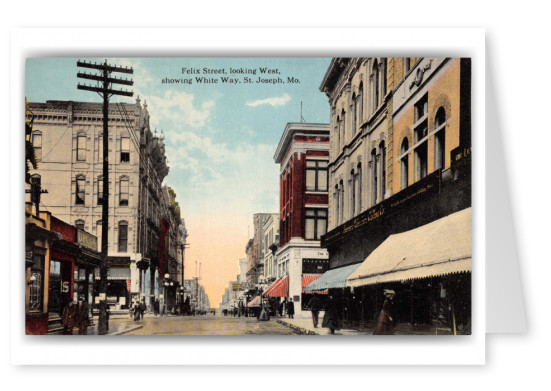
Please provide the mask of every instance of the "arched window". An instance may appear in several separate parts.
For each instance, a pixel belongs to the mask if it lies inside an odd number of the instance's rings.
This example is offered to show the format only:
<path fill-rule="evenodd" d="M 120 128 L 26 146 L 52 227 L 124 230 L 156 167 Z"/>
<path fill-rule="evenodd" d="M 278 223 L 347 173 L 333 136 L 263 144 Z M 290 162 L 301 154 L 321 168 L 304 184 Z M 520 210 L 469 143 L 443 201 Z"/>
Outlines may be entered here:
<path fill-rule="evenodd" d="M 127 176 L 123 176 L 120 178 L 119 185 L 119 205 L 122 206 L 128 206 L 129 204 L 129 179 Z"/>
<path fill-rule="evenodd" d="M 346 143 L 346 113 L 344 109 L 342 109 L 341 116 L 341 137 L 340 135 L 341 141 L 341 148 L 343 148 Z"/>
<path fill-rule="evenodd" d="M 75 221 L 75 227 L 79 229 L 84 231 L 85 229 L 85 221 L 81 219 Z"/>
<path fill-rule="evenodd" d="M 406 152 L 408 151 L 409 147 L 408 139 L 406 138 L 405 137 L 401 145 L 401 156 L 402 154 L 401 163 L 401 189 L 407 188 L 408 184 L 408 178 L 409 174 L 408 172 L 409 166 L 408 159 L 408 155 Z"/>
<path fill-rule="evenodd" d="M 356 100 L 357 98 L 355 93 L 353 93 L 352 98 L 352 105 L 350 106 L 351 118 L 351 134 L 353 135 L 356 133 L 358 120 L 357 115 L 357 102 Z"/>
<path fill-rule="evenodd" d="M 336 152 L 335 156 L 337 156 L 340 154 L 341 146 L 341 136 L 340 138 L 341 130 L 341 123 L 340 116 L 337 116 L 336 121 L 336 130 L 335 128 L 336 141 L 335 146 L 336 144 Z"/>
<path fill-rule="evenodd" d="M 76 179 L 75 200 L 75 204 L 78 205 L 84 205 L 85 203 L 85 182 L 86 180 L 84 175 L 77 175 Z"/>
<path fill-rule="evenodd" d="M 380 189 L 381 199 L 384 199 L 386 182 L 386 149 L 385 142 L 381 141 L 380 145 L 379 143 L 379 148 L 381 152 L 381 172 Z"/>
<path fill-rule="evenodd" d="M 377 192 L 378 188 L 377 184 L 378 178 L 378 169 L 377 158 L 376 149 L 374 148 L 371 152 L 372 172 L 371 177 L 372 175 L 371 197 L 371 204 L 372 206 L 376 204 L 377 202 Z"/>
<path fill-rule="evenodd" d="M 351 212 L 350 216 L 353 217 L 356 215 L 356 174 L 353 168 L 350 173 L 350 212 Z"/>
<path fill-rule="evenodd" d="M 76 159 L 78 161 L 86 161 L 86 134 L 82 133 L 77 135 Z"/>
<path fill-rule="evenodd" d="M 372 101 L 373 111 L 374 113 L 377 109 L 379 105 L 379 77 L 378 62 L 379 61 L 375 60 L 374 61 L 372 69 Z"/>
<path fill-rule="evenodd" d="M 340 202 L 339 197 L 340 199 L 339 185 L 337 184 L 336 183 L 334 193 L 335 213 L 335 219 L 334 226 L 335 226 L 339 225 L 340 221 Z"/>
<path fill-rule="evenodd" d="M 378 105 L 382 104 L 383 102 L 384 97 L 386 94 L 386 81 L 387 63 L 387 59 L 385 58 L 381 59 L 381 63 L 379 65 L 379 70 L 378 68 L 379 76 L 379 98 Z"/>
<path fill-rule="evenodd" d="M 127 252 L 128 244 L 128 222 L 126 221 L 120 221 L 118 225 L 118 252 Z"/>
<path fill-rule="evenodd" d="M 358 127 L 362 127 L 361 126 L 363 122 L 363 83 L 360 83 L 359 89 L 358 91 L 358 95 L 356 99 L 357 119 L 358 123 Z"/>
<path fill-rule="evenodd" d="M 358 163 L 357 168 L 356 180 L 357 182 L 356 188 L 357 194 L 356 199 L 357 197 L 357 213 L 361 213 L 362 209 L 362 180 L 362 170 L 361 163 Z"/>
<path fill-rule="evenodd" d="M 434 141 L 435 139 L 434 150 L 434 165 L 435 170 L 442 169 L 445 167 L 445 131 L 446 115 L 444 107 L 440 107 L 437 111 L 435 119 L 435 134 Z"/>
<path fill-rule="evenodd" d="M 339 185 L 340 196 L 339 197 L 339 209 L 340 209 L 339 213 L 340 219 L 339 223 L 342 223 L 344 220 L 344 196 L 345 194 L 344 189 L 344 185 L 343 180 L 340 180 Z"/>
<path fill-rule="evenodd" d="M 34 150 L 36 159 L 37 161 L 41 161 L 42 159 L 42 134 L 40 131 L 36 131 L 32 133 L 31 141 L 33 145 Z"/>

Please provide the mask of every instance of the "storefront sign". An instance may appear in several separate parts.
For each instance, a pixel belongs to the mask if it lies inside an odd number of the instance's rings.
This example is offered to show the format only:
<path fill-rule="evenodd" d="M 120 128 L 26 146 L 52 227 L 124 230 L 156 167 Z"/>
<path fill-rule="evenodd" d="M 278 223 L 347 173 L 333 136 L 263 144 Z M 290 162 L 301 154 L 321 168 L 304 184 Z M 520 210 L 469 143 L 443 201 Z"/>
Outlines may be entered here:
<path fill-rule="evenodd" d="M 235 291 L 242 291 L 243 289 L 243 285 L 240 283 L 236 283 L 232 284 L 232 290 Z"/>
<path fill-rule="evenodd" d="M 66 293 L 69 292 L 69 288 L 70 284 L 68 281 L 63 281 L 62 284 L 62 290 L 61 288 L 62 293 Z"/>
<path fill-rule="evenodd" d="M 77 243 L 81 245 L 94 251 L 98 250 L 97 249 L 97 237 L 87 232 L 77 229 Z"/>

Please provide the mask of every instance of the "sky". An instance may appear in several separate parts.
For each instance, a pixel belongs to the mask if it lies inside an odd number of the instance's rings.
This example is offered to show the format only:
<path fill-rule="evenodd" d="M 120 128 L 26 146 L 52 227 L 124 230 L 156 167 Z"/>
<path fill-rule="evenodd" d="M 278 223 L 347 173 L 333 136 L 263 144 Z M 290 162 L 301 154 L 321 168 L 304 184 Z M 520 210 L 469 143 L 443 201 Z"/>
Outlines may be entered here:
<path fill-rule="evenodd" d="M 110 101 L 133 103 L 139 95 L 142 104 L 147 103 L 152 130 L 164 133 L 169 172 L 163 183 L 175 189 L 188 234 L 189 247 L 185 253 L 185 279 L 199 275 L 212 306 L 218 306 L 229 281 L 235 280 L 239 272 L 238 260 L 246 257 L 245 248 L 248 240 L 253 234 L 252 214 L 278 212 L 279 198 L 279 171 L 273 157 L 286 123 L 303 121 L 314 123 L 328 123 L 330 114 L 327 97 L 318 89 L 330 63 L 331 58 L 107 58 L 108 64 L 133 67 L 134 75 L 118 74 L 124 77 L 130 76 L 134 81 L 132 98 L 115 96 Z M 97 94 L 76 89 L 77 84 L 84 81 L 77 78 L 77 58 L 34 58 L 26 60 L 25 95 L 29 101 L 65 100 L 100 102 L 101 98 Z M 87 61 L 104 62 L 105 58 L 79 58 Z"/>

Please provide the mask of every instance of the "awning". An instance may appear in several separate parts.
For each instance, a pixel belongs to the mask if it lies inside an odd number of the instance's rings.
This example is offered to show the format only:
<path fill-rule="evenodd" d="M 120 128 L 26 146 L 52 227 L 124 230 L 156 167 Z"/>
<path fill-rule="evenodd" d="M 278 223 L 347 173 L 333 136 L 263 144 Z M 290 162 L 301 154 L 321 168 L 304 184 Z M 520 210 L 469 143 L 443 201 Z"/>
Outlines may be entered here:
<path fill-rule="evenodd" d="M 273 290 L 271 294 L 271 297 L 289 297 L 289 276 L 285 276 L 287 277 L 282 278 L 280 282 Z"/>
<path fill-rule="evenodd" d="M 266 291 L 263 292 L 263 296 L 266 297 L 271 297 L 271 292 L 281 281 L 281 279 L 278 279 L 272 283 L 266 290 Z"/>
<path fill-rule="evenodd" d="M 352 287 L 388 282 L 418 279 L 471 271 L 471 207 L 445 217 L 410 231 L 390 236 L 366 258 L 366 259 L 347 279 L 346 285 Z"/>
<path fill-rule="evenodd" d="M 344 288 L 346 285 L 346 280 L 361 264 L 360 262 L 355 264 L 349 265 L 329 270 L 322 275 L 307 286 L 304 290 L 305 292 L 324 291 L 331 288 Z"/>
<path fill-rule="evenodd" d="M 247 307 L 260 307 L 260 296 L 257 296 L 251 300 L 247 305 Z"/>
<path fill-rule="evenodd" d="M 302 276 L 302 293 L 308 293 L 305 289 L 309 284 L 318 279 L 323 275 L 321 274 L 306 274 Z M 326 292 L 317 292 L 320 293 L 328 293 Z"/>

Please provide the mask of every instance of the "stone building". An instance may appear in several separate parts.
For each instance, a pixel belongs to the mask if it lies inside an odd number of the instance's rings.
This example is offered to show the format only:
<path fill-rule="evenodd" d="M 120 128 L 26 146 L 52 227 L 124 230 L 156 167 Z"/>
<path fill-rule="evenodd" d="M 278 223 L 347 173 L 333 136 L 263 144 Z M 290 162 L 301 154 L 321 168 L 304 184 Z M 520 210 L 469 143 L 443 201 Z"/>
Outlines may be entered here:
<path fill-rule="evenodd" d="M 143 297 L 150 303 L 159 295 L 159 257 L 161 224 L 167 213 L 162 204 L 163 190 L 161 184 L 169 170 L 166 160 L 163 137 L 150 129 L 149 114 L 146 102 L 142 105 L 138 97 L 135 103 L 110 103 L 109 108 L 109 225 L 108 239 L 109 269 L 108 302 L 116 309 L 126 309 L 132 301 Z M 103 123 L 102 104 L 70 101 L 48 101 L 44 103 L 29 103 L 30 115 L 34 115 L 34 125 L 32 137 L 38 161 L 38 168 L 31 173 L 40 176 L 41 186 L 48 192 L 42 195 L 41 208 L 50 212 L 62 220 L 98 237 L 98 251 L 101 250 L 103 174 Z"/>
<path fill-rule="evenodd" d="M 460 217 L 470 221 L 471 191 L 470 158 L 471 117 L 470 96 L 470 60 L 458 58 L 334 58 L 331 63 L 319 88 L 328 95 L 331 114 L 331 143 L 329 163 L 329 216 L 328 233 L 322 237 L 322 245 L 329 250 L 330 269 L 327 275 L 334 278 L 319 278 L 317 289 L 349 287 L 342 292 L 349 319 L 371 319 L 376 316 L 382 303 L 382 287 L 396 289 L 398 318 L 411 324 L 434 322 L 437 301 L 455 305 L 457 315 L 465 325 L 470 322 L 470 253 L 465 255 L 469 262 L 451 262 L 442 273 L 428 267 L 410 266 L 418 271 L 406 279 L 390 270 L 377 272 L 388 276 L 383 280 L 366 278 L 369 256 L 385 242 L 385 252 L 395 235 L 413 231 L 436 221 L 446 227 L 447 217 L 467 209 Z M 451 304 L 451 286 L 458 297 L 461 291 L 462 298 Z M 416 300 L 420 295 L 433 300 Z M 470 241 L 470 236 L 458 240 Z"/>

